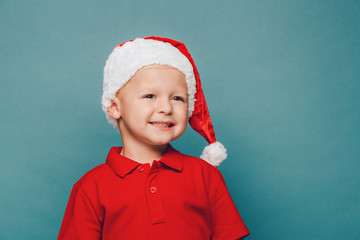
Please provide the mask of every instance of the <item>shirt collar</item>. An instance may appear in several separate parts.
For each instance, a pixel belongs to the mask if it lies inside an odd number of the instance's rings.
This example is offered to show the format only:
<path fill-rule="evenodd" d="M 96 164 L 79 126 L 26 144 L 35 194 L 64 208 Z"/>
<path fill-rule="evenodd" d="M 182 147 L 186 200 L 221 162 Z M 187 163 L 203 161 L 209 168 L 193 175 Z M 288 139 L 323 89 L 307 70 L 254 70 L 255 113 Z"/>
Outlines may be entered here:
<path fill-rule="evenodd" d="M 120 154 L 122 147 L 112 147 L 110 150 L 106 160 L 106 164 L 109 165 L 112 170 L 119 176 L 124 177 L 142 163 L 140 163 L 135 161 L 131 159 L 121 155 Z M 168 150 L 164 155 L 159 161 L 160 162 L 173 169 L 181 172 L 183 163 L 182 154 L 176 150 L 169 144 Z"/>

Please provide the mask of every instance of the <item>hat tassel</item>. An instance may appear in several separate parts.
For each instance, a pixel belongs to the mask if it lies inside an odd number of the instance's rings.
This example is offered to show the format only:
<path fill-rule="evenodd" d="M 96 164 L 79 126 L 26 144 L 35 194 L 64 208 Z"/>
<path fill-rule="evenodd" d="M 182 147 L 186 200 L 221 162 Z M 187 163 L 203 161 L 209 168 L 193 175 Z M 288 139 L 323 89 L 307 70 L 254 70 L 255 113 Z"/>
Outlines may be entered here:
<path fill-rule="evenodd" d="M 217 142 L 212 143 L 204 148 L 203 152 L 200 157 L 202 159 L 206 161 L 212 165 L 216 167 L 220 165 L 227 157 L 227 152 L 225 147 L 220 142 L 216 141 Z"/>

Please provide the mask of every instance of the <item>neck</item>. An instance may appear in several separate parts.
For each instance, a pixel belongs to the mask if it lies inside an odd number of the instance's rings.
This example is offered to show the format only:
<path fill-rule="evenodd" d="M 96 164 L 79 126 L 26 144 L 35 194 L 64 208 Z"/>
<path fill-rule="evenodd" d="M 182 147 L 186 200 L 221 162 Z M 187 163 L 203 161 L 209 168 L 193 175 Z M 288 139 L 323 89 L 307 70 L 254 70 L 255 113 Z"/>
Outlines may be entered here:
<path fill-rule="evenodd" d="M 168 146 L 168 144 L 156 146 L 152 146 L 143 144 L 139 144 L 139 143 L 135 144 L 125 141 L 123 141 L 123 146 L 121 151 L 120 154 L 135 161 L 143 164 L 144 163 L 148 163 L 151 165 L 154 160 L 160 160 L 165 153 L 166 153 Z"/>

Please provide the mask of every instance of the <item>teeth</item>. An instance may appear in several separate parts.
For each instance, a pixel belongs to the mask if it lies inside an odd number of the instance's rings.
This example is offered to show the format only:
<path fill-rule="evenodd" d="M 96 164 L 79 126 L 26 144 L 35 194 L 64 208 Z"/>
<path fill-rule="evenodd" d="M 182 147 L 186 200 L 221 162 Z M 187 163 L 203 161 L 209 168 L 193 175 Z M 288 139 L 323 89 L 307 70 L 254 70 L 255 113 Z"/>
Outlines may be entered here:
<path fill-rule="evenodd" d="M 169 124 L 165 123 L 158 123 L 154 122 L 151 124 L 163 127 L 170 127 L 171 126 L 170 122 Z"/>

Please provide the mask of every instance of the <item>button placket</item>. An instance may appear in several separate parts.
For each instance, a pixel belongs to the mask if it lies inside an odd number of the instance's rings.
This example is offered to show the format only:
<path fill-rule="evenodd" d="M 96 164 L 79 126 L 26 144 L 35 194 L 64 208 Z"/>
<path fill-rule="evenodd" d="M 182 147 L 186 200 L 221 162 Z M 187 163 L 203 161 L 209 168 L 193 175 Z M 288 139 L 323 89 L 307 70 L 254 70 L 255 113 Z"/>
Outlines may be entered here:
<path fill-rule="evenodd" d="M 156 165 L 155 161 L 152 169 L 149 175 L 147 183 L 147 189 L 146 193 L 147 201 L 149 212 L 150 220 L 152 224 L 156 224 L 165 222 L 165 215 L 163 207 L 161 200 L 161 194 L 159 194 L 159 190 L 157 182 L 158 169 L 159 165 Z"/>

